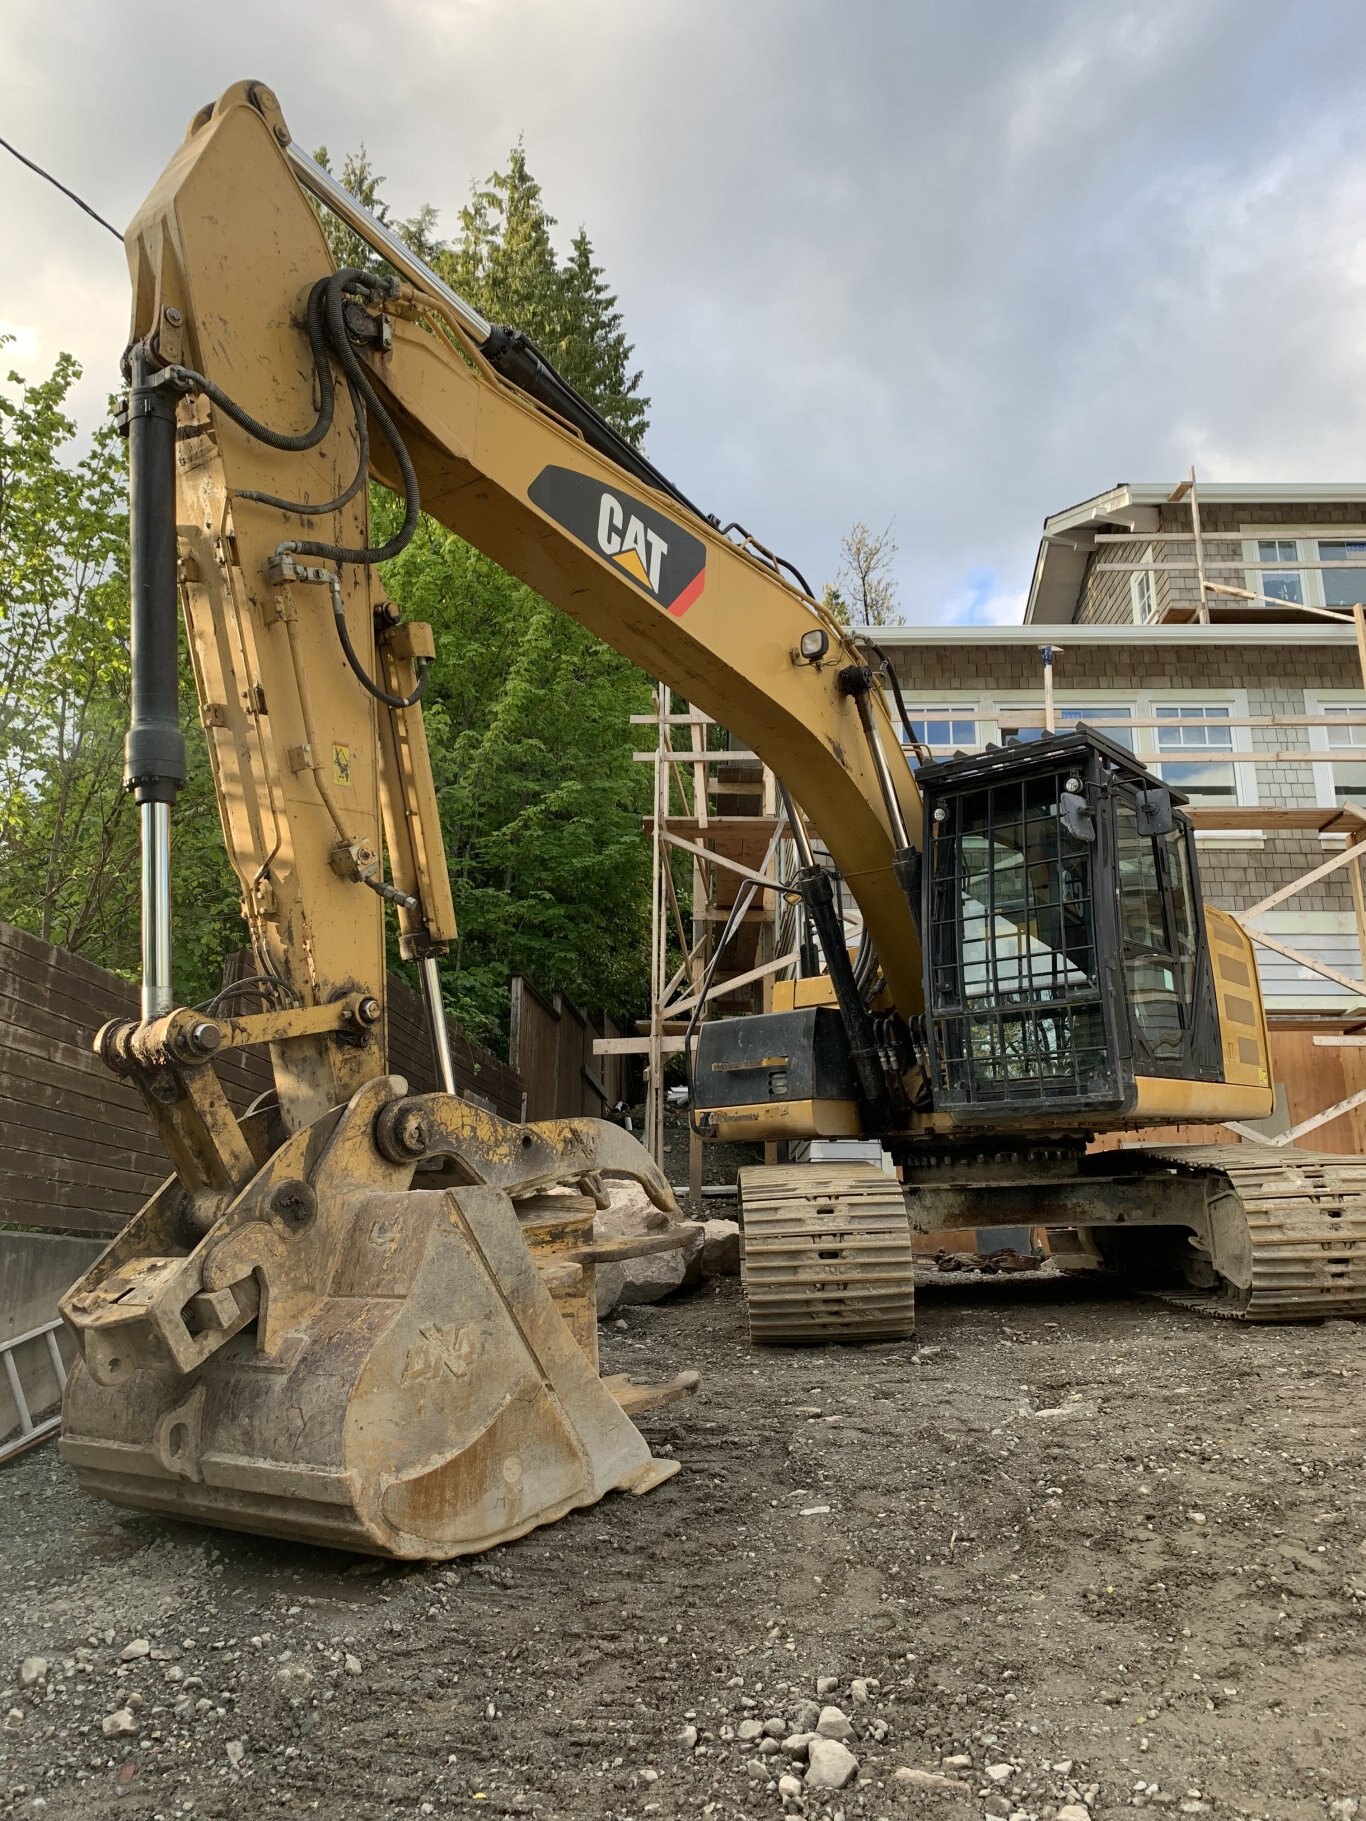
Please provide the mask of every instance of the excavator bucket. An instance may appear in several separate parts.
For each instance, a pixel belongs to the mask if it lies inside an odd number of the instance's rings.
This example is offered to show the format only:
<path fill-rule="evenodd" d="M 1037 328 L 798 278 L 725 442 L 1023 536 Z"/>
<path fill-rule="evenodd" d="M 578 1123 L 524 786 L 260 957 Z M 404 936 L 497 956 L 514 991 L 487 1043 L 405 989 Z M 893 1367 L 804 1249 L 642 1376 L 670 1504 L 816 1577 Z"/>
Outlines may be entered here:
<path fill-rule="evenodd" d="M 594 1120 L 517 1128 L 443 1094 L 402 1101 L 400 1081 L 386 1077 L 365 1085 L 346 1108 L 283 1144 L 197 1245 L 184 1245 L 184 1196 L 173 1178 L 65 1299 L 62 1308 L 82 1347 L 66 1396 L 61 1449 L 86 1489 L 116 1503 L 271 1535 L 400 1558 L 439 1559 L 485 1550 L 619 1489 L 643 1493 L 678 1471 L 677 1461 L 655 1459 L 627 1411 L 681 1396 L 696 1386 L 695 1373 L 658 1388 L 598 1377 L 593 1269 L 613 1248 L 592 1238 L 592 1195 L 544 1192 L 555 1176 L 597 1188 L 602 1170 L 634 1175 L 658 1205 L 673 1204 L 667 1185 L 634 1139 Z M 619 1249 L 679 1247 L 690 1230 L 678 1225 Z"/>

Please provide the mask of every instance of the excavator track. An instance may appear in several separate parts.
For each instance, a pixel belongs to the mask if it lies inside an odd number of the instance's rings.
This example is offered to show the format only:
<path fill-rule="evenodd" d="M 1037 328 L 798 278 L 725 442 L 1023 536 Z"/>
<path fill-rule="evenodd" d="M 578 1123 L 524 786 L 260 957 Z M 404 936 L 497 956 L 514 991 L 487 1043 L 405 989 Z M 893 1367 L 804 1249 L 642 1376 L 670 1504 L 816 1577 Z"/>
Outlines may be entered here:
<path fill-rule="evenodd" d="M 903 1193 L 897 1181 L 870 1164 L 751 1168 L 739 1173 L 742 1220 L 742 1265 L 751 1341 L 757 1344 L 821 1343 L 909 1338 L 914 1332 L 914 1285 L 911 1234 Z"/>
<path fill-rule="evenodd" d="M 1165 1299 L 1211 1314 L 1248 1322 L 1283 1322 L 1366 1316 L 1366 1160 L 1332 1154 L 1241 1145 L 1220 1147 L 1180 1146 L 1130 1152 L 1150 1166 L 1215 1176 L 1210 1208 L 1213 1266 L 1220 1280 L 1210 1292 L 1163 1292 Z"/>

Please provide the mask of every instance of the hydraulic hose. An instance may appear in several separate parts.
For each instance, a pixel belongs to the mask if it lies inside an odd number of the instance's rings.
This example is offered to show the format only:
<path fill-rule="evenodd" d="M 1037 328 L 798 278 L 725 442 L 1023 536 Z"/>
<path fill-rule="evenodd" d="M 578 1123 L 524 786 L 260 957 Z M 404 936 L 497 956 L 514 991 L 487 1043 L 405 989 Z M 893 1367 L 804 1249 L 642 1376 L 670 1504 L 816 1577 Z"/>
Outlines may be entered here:
<path fill-rule="evenodd" d="M 256 440 L 284 452 L 301 453 L 315 447 L 331 429 L 335 408 L 335 386 L 328 358 L 324 318 L 324 298 L 332 279 L 323 278 L 316 281 L 310 292 L 306 310 L 306 328 L 319 388 L 320 407 L 318 417 L 310 430 L 299 434 L 277 432 L 255 418 L 205 375 L 187 367 L 172 365 L 166 370 L 171 382 L 203 394 L 231 420 Z"/>
<path fill-rule="evenodd" d="M 242 489 L 237 493 L 238 498 L 266 505 L 297 516 L 307 517 L 328 515 L 340 511 L 357 494 L 368 478 L 369 468 L 369 444 L 367 415 L 355 385 L 348 378 L 347 385 L 357 428 L 359 457 L 355 476 L 345 490 L 330 501 L 319 503 L 293 501 L 253 490 Z"/>
<path fill-rule="evenodd" d="M 349 547 L 317 540 L 297 540 L 281 544 L 281 551 L 323 558 L 339 563 L 374 564 L 391 559 L 405 548 L 415 534 L 420 516 L 420 495 L 416 473 L 402 439 L 350 344 L 346 329 L 342 304 L 343 290 L 363 290 L 379 296 L 390 295 L 390 281 L 347 267 L 326 281 L 324 320 L 327 340 L 346 377 L 355 388 L 389 444 L 402 476 L 405 508 L 404 519 L 397 532 L 382 546 Z"/>
<path fill-rule="evenodd" d="M 338 637 L 349 666 L 359 682 L 376 701 L 394 709 L 407 709 L 417 704 L 423 696 L 428 674 L 428 660 L 418 658 L 416 666 L 418 672 L 416 686 L 410 696 L 402 697 L 388 693 L 366 673 L 356 652 L 347 627 L 339 578 L 333 576 L 329 579 L 334 621 Z"/>

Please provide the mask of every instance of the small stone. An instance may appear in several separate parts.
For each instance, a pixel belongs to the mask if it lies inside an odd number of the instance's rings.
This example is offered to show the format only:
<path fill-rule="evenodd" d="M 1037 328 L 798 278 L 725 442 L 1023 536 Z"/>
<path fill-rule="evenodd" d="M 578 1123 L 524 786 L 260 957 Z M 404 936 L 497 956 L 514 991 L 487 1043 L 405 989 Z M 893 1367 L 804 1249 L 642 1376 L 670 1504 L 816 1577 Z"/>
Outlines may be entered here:
<path fill-rule="evenodd" d="M 1191 1512 L 1190 1515 L 1192 1522 L 1202 1526 L 1206 1524 L 1207 1520 L 1206 1514 L 1199 1512 Z"/>
<path fill-rule="evenodd" d="M 745 1769 L 751 1781 L 768 1780 L 769 1774 L 769 1767 L 762 1758 L 756 1758 L 746 1762 Z"/>
<path fill-rule="evenodd" d="M 1070 1775 L 1074 1766 L 1074 1760 L 1064 1760 L 1053 1763 L 1051 1767 L 1053 1771 L 1061 1775 Z"/>
<path fill-rule="evenodd" d="M 1328 1812 L 1333 1821 L 1355 1821 L 1360 1811 L 1360 1801 L 1352 1796 L 1331 1800 L 1328 1805 Z"/>
<path fill-rule="evenodd" d="M 352 1675 L 358 1675 L 362 1673 L 362 1664 L 360 1659 L 353 1654 L 349 1653 L 345 1655 L 344 1663 L 345 1673 Z"/>
<path fill-rule="evenodd" d="M 18 1731 L 23 1725 L 25 1716 L 23 1710 L 18 1707 L 13 1707 L 7 1711 L 4 1723 L 4 1731 L 9 1732 Z"/>
<path fill-rule="evenodd" d="M 788 1772 L 778 1780 L 778 1791 L 781 1799 L 786 1802 L 799 1798 L 802 1792 L 802 1781 L 796 1776 Z"/>
<path fill-rule="evenodd" d="M 124 1647 L 120 1654 L 120 1661 L 129 1662 L 146 1657 L 150 1654 L 151 1648 L 150 1641 L 144 1637 L 133 1640 Z"/>
<path fill-rule="evenodd" d="M 947 1768 L 958 1769 L 966 1769 L 971 1767 L 972 1760 L 969 1754 L 960 1753 L 941 1758 L 941 1764 Z"/>
<path fill-rule="evenodd" d="M 857 1776 L 859 1768 L 858 1760 L 845 1744 L 836 1739 L 819 1735 L 811 1740 L 809 1748 L 809 1762 L 805 1777 L 805 1787 L 809 1789 L 843 1789 Z"/>
<path fill-rule="evenodd" d="M 813 1701 L 802 1701 L 798 1707 L 793 1728 L 794 1732 L 803 1733 L 815 1732 L 821 1709 L 820 1704 Z"/>
<path fill-rule="evenodd" d="M 848 1740 L 854 1736 L 854 1730 L 848 1718 L 842 1710 L 835 1706 L 827 1706 L 822 1709 L 815 1731 L 824 1738 L 835 1740 Z"/>
<path fill-rule="evenodd" d="M 679 1731 L 678 1738 L 686 1750 L 690 1751 L 696 1748 L 699 1736 L 698 1729 L 695 1725 L 687 1724 Z"/>
<path fill-rule="evenodd" d="M 104 1717 L 101 1722 L 101 1731 L 105 1737 L 113 1737 L 133 1735 L 138 1731 L 139 1723 L 135 1714 L 131 1708 L 125 1707 Z"/>
<path fill-rule="evenodd" d="M 1087 1807 L 1077 1802 L 1060 1807 L 1057 1812 L 1057 1821 L 1092 1821 Z"/>
<path fill-rule="evenodd" d="M 811 1740 L 819 1736 L 813 1730 L 794 1733 L 782 1741 L 781 1750 L 784 1755 L 795 1760 L 806 1760 Z"/>
<path fill-rule="evenodd" d="M 830 1676 L 821 1676 L 816 1679 L 815 1690 L 818 1697 L 823 1697 L 835 1691 L 839 1687 L 838 1678 Z"/>
<path fill-rule="evenodd" d="M 985 1766 L 985 1774 L 990 1781 L 997 1783 L 1007 1780 L 1013 1773 L 1013 1766 L 1008 1763 L 1001 1762 Z"/>
<path fill-rule="evenodd" d="M 857 1705 L 867 1705 L 871 1699 L 871 1689 L 869 1681 L 865 1678 L 855 1678 L 850 1685 L 850 1691 L 853 1702 Z"/>
<path fill-rule="evenodd" d="M 246 1755 L 246 1748 L 244 1742 L 240 1740 L 231 1740 L 226 1743 L 225 1749 L 228 1760 L 235 1769 L 240 1767 Z"/>
<path fill-rule="evenodd" d="M 900 1767 L 893 1773 L 893 1783 L 904 1787 L 943 1792 L 970 1792 L 971 1786 L 967 1782 L 944 1773 L 911 1767 Z"/>
<path fill-rule="evenodd" d="M 23 1659 L 20 1666 L 19 1677 L 20 1685 L 25 1688 L 30 1688 L 46 1680 L 48 1669 L 47 1659 L 37 1656 L 28 1656 Z"/>
<path fill-rule="evenodd" d="M 650 1767 L 639 1771 L 639 1781 L 648 1786 L 655 1784 L 659 1779 L 659 1772 Z"/>
<path fill-rule="evenodd" d="M 999 1817 L 1002 1821 L 1006 1821 L 1012 1810 L 1012 1803 L 1004 1794 L 997 1790 L 986 1797 L 983 1804 L 986 1815 L 990 1817 Z"/>
<path fill-rule="evenodd" d="M 789 1730 L 786 1721 L 778 1716 L 771 1716 L 764 1722 L 763 1731 L 766 1736 L 781 1741 L 787 1736 Z"/>
<path fill-rule="evenodd" d="M 741 1721 L 736 1729 L 736 1737 L 743 1743 L 749 1743 L 763 1736 L 763 1725 L 760 1721 L 748 1718 Z"/>
<path fill-rule="evenodd" d="M 758 1747 L 760 1755 L 766 1758 L 778 1755 L 782 1749 L 779 1741 L 765 1734 L 759 1741 Z"/>

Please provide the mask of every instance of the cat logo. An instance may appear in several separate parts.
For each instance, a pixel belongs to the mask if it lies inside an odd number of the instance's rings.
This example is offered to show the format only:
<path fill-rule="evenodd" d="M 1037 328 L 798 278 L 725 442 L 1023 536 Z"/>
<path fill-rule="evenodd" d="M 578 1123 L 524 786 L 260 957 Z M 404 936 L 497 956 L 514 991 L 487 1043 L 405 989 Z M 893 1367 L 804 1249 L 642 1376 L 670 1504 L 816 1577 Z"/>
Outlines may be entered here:
<path fill-rule="evenodd" d="M 527 493 L 531 502 L 596 554 L 606 559 L 643 592 L 655 599 L 673 616 L 681 616 L 703 593 L 706 552 L 703 542 L 647 504 L 578 471 L 550 465 L 539 474 Z"/>

